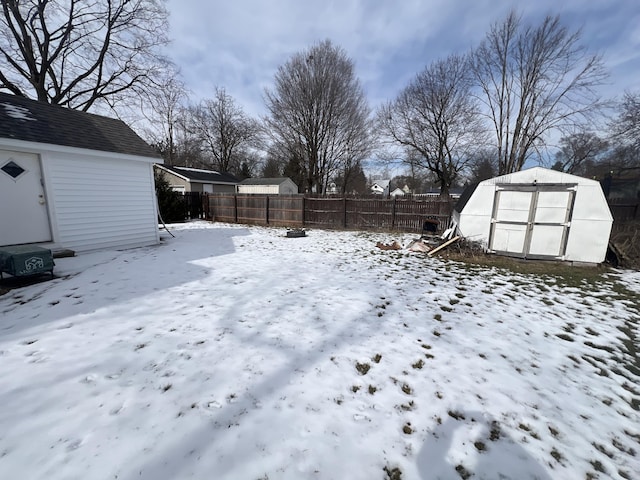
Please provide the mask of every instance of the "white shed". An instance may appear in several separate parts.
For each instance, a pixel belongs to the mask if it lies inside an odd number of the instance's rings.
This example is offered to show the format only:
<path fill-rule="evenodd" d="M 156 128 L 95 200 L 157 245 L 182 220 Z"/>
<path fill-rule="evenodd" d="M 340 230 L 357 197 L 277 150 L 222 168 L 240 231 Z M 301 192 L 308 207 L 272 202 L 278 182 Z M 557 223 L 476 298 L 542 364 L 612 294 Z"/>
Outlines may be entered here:
<path fill-rule="evenodd" d="M 153 163 L 163 161 L 152 149 L 122 121 L 56 106 L 6 94 L 0 94 L 0 246 L 23 244 L 40 244 L 52 249 L 67 248 L 79 252 L 107 248 L 123 248 L 154 244 L 159 242 L 153 171 Z"/>
<path fill-rule="evenodd" d="M 277 178 L 249 178 L 244 180 L 237 185 L 237 194 L 283 195 L 289 195 L 298 194 L 298 187 L 289 177 L 279 177 Z"/>
<path fill-rule="evenodd" d="M 537 167 L 487 180 L 466 189 L 454 209 L 453 216 L 461 235 L 471 240 L 480 242 L 488 252 L 524 258 L 551 259 L 590 263 L 599 263 L 605 260 L 613 219 L 600 184 L 596 181 L 560 172 Z"/>

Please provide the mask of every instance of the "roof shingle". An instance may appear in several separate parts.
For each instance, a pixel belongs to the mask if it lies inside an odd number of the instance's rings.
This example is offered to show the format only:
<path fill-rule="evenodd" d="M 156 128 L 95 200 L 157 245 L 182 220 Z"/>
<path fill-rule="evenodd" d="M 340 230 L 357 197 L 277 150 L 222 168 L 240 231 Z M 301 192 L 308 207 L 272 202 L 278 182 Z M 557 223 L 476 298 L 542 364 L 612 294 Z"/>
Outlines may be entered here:
<path fill-rule="evenodd" d="M 0 92 L 0 137 L 18 140 L 133 155 L 160 159 L 159 155 L 123 121 L 111 118 L 70 109 Z"/>

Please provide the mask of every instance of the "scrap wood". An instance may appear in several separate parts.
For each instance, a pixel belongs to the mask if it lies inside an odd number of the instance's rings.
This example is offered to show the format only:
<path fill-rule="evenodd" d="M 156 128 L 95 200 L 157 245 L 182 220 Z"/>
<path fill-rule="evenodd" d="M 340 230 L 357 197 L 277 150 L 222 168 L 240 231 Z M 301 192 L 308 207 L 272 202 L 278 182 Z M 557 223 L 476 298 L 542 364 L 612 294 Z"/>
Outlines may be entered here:
<path fill-rule="evenodd" d="M 425 243 L 421 238 L 410 243 L 407 248 L 409 251 L 416 252 L 429 252 L 431 249 L 431 247 Z"/>
<path fill-rule="evenodd" d="M 377 242 L 376 246 L 381 249 L 384 250 L 398 250 L 402 249 L 402 248 L 401 244 L 396 241 L 394 241 L 390 244 L 384 244 L 380 242 Z"/>
<path fill-rule="evenodd" d="M 445 248 L 449 245 L 457 241 L 462 237 L 458 236 L 457 236 L 435 248 L 427 253 L 428 256 L 431 256 L 441 250 Z"/>

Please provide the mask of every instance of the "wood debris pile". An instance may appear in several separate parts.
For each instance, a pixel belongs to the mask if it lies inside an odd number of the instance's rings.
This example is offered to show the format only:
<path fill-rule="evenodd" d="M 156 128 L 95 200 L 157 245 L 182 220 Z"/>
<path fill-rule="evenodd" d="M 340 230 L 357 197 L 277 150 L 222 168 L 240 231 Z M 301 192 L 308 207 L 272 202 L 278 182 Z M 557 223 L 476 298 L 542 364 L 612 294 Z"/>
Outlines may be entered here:
<path fill-rule="evenodd" d="M 397 241 L 387 244 L 377 242 L 376 246 L 383 250 L 401 250 L 404 248 L 412 252 L 419 252 L 426 253 L 429 257 L 444 249 L 450 245 L 460 240 L 461 236 L 456 236 L 448 240 L 444 240 L 437 237 L 422 237 L 409 243 L 406 247 L 404 247 Z"/>

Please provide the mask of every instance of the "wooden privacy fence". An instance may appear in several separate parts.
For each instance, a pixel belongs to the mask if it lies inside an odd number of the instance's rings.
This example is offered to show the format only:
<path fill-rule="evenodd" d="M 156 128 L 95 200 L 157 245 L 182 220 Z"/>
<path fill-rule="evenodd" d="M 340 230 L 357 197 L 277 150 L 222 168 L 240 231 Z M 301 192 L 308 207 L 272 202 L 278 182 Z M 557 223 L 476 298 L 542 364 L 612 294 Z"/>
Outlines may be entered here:
<path fill-rule="evenodd" d="M 422 200 L 398 198 L 389 199 L 364 197 L 335 197 L 287 196 L 209 194 L 208 201 L 207 218 L 217 221 L 280 226 L 301 227 L 309 226 L 331 228 L 374 229 L 396 230 L 416 232 L 422 231 L 425 220 L 429 219 L 438 221 L 438 231 L 442 231 L 448 227 L 452 208 L 452 202 L 438 199 Z"/>
<path fill-rule="evenodd" d="M 640 198 L 616 198 L 608 200 L 611 212 L 614 218 L 614 222 L 624 222 L 636 220 L 640 220 Z"/>

